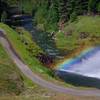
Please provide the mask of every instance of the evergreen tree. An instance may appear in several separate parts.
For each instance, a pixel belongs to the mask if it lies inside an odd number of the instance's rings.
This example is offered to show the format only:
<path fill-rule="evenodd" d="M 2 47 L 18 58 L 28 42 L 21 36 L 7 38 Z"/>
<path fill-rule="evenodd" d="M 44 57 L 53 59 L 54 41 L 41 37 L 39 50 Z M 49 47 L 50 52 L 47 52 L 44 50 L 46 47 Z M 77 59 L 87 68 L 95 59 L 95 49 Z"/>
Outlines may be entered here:
<path fill-rule="evenodd" d="M 50 1 L 48 5 L 49 7 L 47 17 L 47 24 L 49 24 L 48 28 L 50 28 L 56 30 L 57 28 L 57 24 L 59 20 L 59 14 L 58 9 L 58 5 L 56 0 L 51 0 L 51 3 Z"/>
<path fill-rule="evenodd" d="M 97 11 L 100 15 L 100 2 L 98 3 L 96 9 L 97 7 Z"/>
<path fill-rule="evenodd" d="M 78 15 L 83 15 L 81 14 L 87 13 L 88 9 L 88 0 L 76 0 L 75 3 L 75 11 L 76 11 Z"/>
<path fill-rule="evenodd" d="M 64 21 L 68 20 L 68 16 L 66 4 L 67 4 L 67 0 L 59 0 L 58 8 L 59 6 L 58 10 L 59 8 L 59 13 L 60 21 L 66 22 Z"/>
<path fill-rule="evenodd" d="M 97 6 L 99 2 L 100 4 L 100 1 L 98 0 L 89 0 L 89 5 L 88 6 L 89 12 L 91 12 L 96 13 L 97 11 Z"/>

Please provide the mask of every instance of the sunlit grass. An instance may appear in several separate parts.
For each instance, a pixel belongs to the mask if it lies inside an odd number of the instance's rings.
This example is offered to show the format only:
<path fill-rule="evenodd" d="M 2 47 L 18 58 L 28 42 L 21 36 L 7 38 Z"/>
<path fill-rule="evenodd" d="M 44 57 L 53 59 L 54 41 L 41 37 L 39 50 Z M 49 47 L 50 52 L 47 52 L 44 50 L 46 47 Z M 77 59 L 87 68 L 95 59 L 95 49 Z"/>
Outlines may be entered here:
<path fill-rule="evenodd" d="M 56 44 L 58 48 L 63 49 L 69 49 L 69 50 L 77 48 L 79 45 L 76 44 L 82 44 L 80 43 L 85 42 L 87 44 L 91 44 L 91 46 L 94 41 L 89 42 L 91 41 L 90 40 L 91 36 L 94 36 L 92 35 L 100 37 L 100 16 L 81 16 L 79 17 L 78 17 L 77 21 L 76 21 L 72 23 L 68 22 L 65 26 L 64 30 L 63 28 L 63 33 L 62 31 L 57 33 L 56 36 Z M 89 33 L 89 37 L 85 39 L 80 39 L 79 37 L 81 32 Z M 64 35 L 69 32 L 72 31 L 71 35 L 72 34 L 71 36 Z M 96 40 L 95 43 L 98 42 L 96 43 L 100 43 L 99 40 Z"/>
<path fill-rule="evenodd" d="M 43 75 L 43 73 L 46 74 L 50 74 L 51 73 L 50 70 L 43 66 L 35 57 L 31 57 L 29 51 L 25 48 L 27 48 L 25 44 L 22 43 L 20 39 L 20 35 L 12 29 L 6 25 L 5 25 L 1 23 L 0 24 L 0 28 L 4 29 L 7 34 L 7 36 L 12 45 L 15 50 L 19 55 L 24 62 L 29 65 L 32 70 L 36 72 L 42 73 Z M 27 40 L 29 43 L 33 43 L 34 45 L 34 49 L 38 49 L 40 47 L 36 47 L 38 46 L 32 41 L 31 35 L 30 37 L 29 33 L 26 32 L 25 31 L 23 36 L 26 42 Z M 41 51 L 42 53 L 42 50 Z"/>

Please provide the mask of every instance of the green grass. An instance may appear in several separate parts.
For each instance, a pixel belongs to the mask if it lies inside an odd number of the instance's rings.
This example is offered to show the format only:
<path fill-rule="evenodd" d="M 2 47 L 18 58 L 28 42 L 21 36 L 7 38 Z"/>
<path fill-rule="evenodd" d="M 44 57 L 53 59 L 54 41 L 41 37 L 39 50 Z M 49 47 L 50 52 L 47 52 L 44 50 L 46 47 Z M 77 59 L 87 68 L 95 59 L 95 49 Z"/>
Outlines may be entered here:
<path fill-rule="evenodd" d="M 24 87 L 24 83 L 19 70 L 17 68 L 13 62 L 8 56 L 1 45 L 0 43 L 0 95 L 13 94 L 11 95 L 18 94 L 24 89 L 23 85 Z"/>
<path fill-rule="evenodd" d="M 31 35 L 27 32 L 23 32 L 23 35 L 20 35 L 15 31 L 6 25 L 1 23 L 0 24 L 0 28 L 5 30 L 5 31 L 7 34 L 7 36 L 13 47 L 18 54 L 25 63 L 30 66 L 30 67 L 34 72 L 38 72 L 44 74 L 51 74 L 51 71 L 45 67 L 34 57 L 33 56 L 31 57 L 30 53 L 27 49 L 27 47 L 22 41 L 22 37 L 26 42 L 27 40 L 28 44 L 32 44 L 32 45 L 34 49 L 35 50 L 38 52 L 42 52 L 41 48 L 38 47 L 32 40 L 32 39 Z M 36 52 L 33 53 L 35 54 Z"/>
<path fill-rule="evenodd" d="M 11 95 L 11 96 L 23 94 L 25 92 L 26 94 L 24 95 L 31 93 L 28 91 L 35 91 L 39 92 L 39 96 L 40 95 L 40 89 L 42 89 L 41 91 L 46 91 L 44 90 L 46 89 L 42 88 L 36 84 L 35 84 L 29 79 L 21 73 L 17 67 L 6 52 L 3 48 L 1 44 L 0 45 L 0 97 L 8 95 L 8 96 Z M 28 38 L 27 36 L 29 35 L 26 33 L 26 38 Z M 35 94 L 34 92 L 33 94 Z M 1 100 L 1 97 L 0 99 Z"/>
<path fill-rule="evenodd" d="M 44 97 L 42 97 L 42 94 L 46 94 L 49 93 L 49 90 L 47 90 L 44 88 L 42 88 L 36 84 L 35 84 L 21 73 L 17 67 L 6 52 L 3 48 L 3 47 L 0 43 L 0 100 L 4 99 L 6 100 L 6 99 L 9 100 L 9 99 L 13 100 L 17 99 L 18 100 L 27 99 L 27 95 L 29 99 L 29 95 L 30 96 L 33 98 L 35 98 L 35 100 L 37 99 L 38 100 L 44 100 L 44 98 L 47 99 Z M 4 98 L 3 97 L 4 95 Z"/>
<path fill-rule="evenodd" d="M 62 31 L 57 33 L 56 36 L 56 44 L 58 48 L 63 49 L 67 49 L 71 50 L 77 48 L 82 42 L 83 42 L 88 45 L 92 45 L 91 46 L 95 44 L 96 46 L 96 44 L 100 44 L 100 39 L 99 37 L 99 40 L 95 40 L 95 43 L 94 41 L 90 41 L 90 39 L 93 39 L 90 37 L 95 36 L 96 36 L 100 37 L 100 21 L 100 16 L 93 16 L 95 17 L 91 16 L 81 16 L 79 17 L 78 17 L 77 21 L 70 23 L 72 22 L 69 22 L 66 24 L 64 30 L 63 28 L 63 33 Z M 89 37 L 85 39 L 79 39 L 79 36 L 81 32 L 84 32 L 89 33 Z M 65 35 L 65 34 L 69 32 L 72 31 L 72 35 L 69 36 Z M 77 45 L 78 43 L 79 45 Z"/>

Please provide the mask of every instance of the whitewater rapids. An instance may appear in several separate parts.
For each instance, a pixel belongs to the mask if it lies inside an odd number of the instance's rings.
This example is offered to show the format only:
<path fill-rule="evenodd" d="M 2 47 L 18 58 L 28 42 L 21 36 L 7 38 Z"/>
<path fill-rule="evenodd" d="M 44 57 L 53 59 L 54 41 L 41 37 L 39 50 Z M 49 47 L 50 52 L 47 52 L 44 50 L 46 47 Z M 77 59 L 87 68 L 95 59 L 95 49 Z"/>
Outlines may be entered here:
<path fill-rule="evenodd" d="M 98 78 L 100 79 L 100 49 L 96 51 L 91 57 L 86 57 L 84 60 L 84 58 L 79 62 L 74 64 L 69 67 L 68 66 L 66 67 L 61 68 L 60 71 L 69 72 L 76 74 L 77 74 L 89 77 Z"/>

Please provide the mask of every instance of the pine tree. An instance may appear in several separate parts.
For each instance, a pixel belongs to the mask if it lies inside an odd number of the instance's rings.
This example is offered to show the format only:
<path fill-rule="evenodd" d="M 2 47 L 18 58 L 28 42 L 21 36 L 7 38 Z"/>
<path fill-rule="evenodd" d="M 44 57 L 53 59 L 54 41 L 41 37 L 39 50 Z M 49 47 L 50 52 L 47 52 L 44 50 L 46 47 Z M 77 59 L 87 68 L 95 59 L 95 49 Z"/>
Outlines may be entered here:
<path fill-rule="evenodd" d="M 97 10 L 97 11 L 100 15 L 100 0 L 98 4 L 97 2 L 97 8 L 96 6 Z"/>
<path fill-rule="evenodd" d="M 59 9 L 58 7 L 59 11 L 60 21 L 65 22 L 67 19 L 68 21 L 68 16 L 66 4 L 67 4 L 67 0 L 59 0 Z"/>
<path fill-rule="evenodd" d="M 50 25 L 47 27 L 51 26 L 49 27 L 54 28 L 55 31 L 57 28 L 56 29 L 57 25 L 57 24 L 59 20 L 59 14 L 58 9 L 58 5 L 56 0 L 51 0 L 51 3 L 50 1 L 48 5 L 49 7 L 47 17 L 47 23 Z"/>
<path fill-rule="evenodd" d="M 91 12 L 96 13 L 97 11 L 97 5 L 100 1 L 98 0 L 89 0 L 89 5 L 88 6 L 89 12 Z"/>

